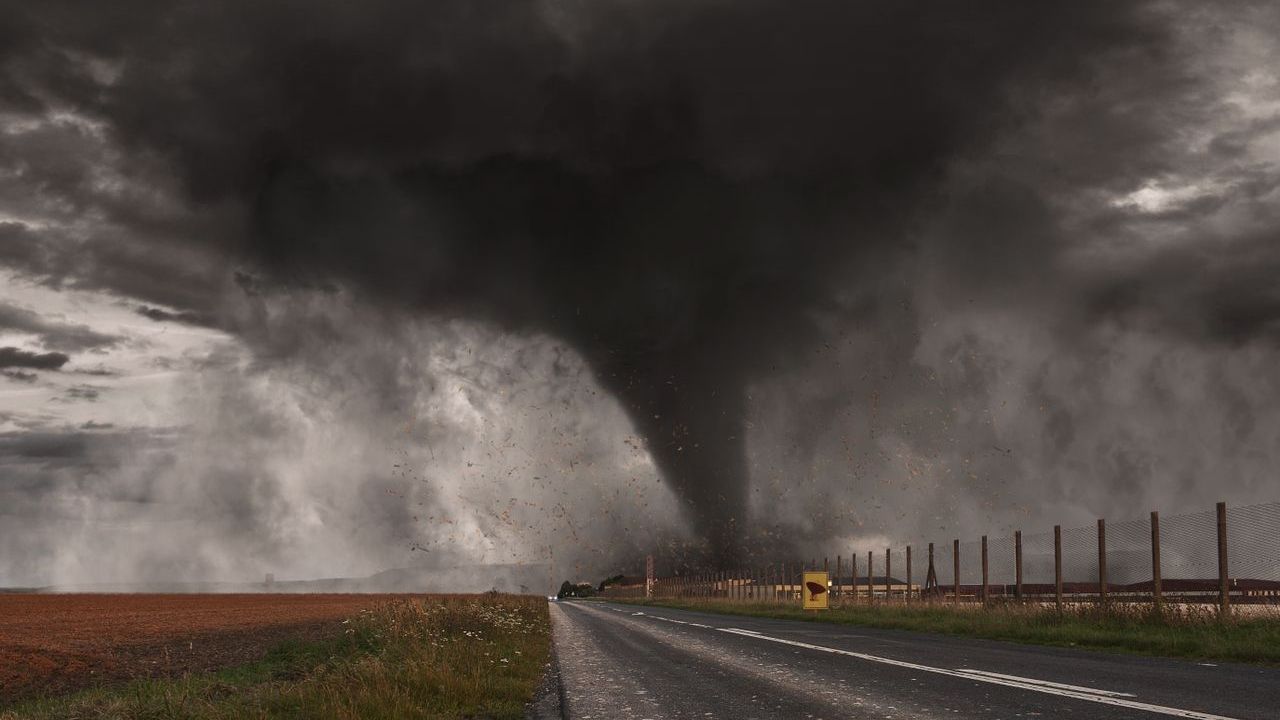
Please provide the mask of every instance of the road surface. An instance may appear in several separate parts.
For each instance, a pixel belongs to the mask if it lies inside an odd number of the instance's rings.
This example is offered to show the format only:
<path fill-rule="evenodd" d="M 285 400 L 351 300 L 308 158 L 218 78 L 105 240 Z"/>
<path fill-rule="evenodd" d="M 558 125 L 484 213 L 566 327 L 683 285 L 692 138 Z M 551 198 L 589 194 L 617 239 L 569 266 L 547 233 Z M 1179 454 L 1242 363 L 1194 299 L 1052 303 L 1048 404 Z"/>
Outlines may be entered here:
<path fill-rule="evenodd" d="M 1280 719 L 1280 669 L 1221 663 L 1200 663 L 846 626 L 744 617 L 587 601 L 552 603 L 551 612 L 566 717 L 575 720 L 615 718 L 876 718 L 947 719 L 1054 718 L 1161 720 L 1168 717 L 1245 720 Z"/>

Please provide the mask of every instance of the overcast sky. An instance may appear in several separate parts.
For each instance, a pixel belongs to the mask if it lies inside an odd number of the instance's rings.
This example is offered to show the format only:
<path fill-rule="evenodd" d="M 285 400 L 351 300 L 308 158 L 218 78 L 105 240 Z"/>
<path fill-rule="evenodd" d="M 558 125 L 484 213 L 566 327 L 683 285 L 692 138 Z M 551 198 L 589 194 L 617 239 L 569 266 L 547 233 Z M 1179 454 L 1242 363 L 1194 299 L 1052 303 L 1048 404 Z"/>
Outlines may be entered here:
<path fill-rule="evenodd" d="M 666 562 L 810 555 L 1167 512 L 1280 500 L 1280 10 L 1274 3 L 679 1 L 323 2 L 0 2 L 0 584 L 360 575 L 409 564 L 556 562 L 558 574 L 595 578 L 654 552 Z"/>

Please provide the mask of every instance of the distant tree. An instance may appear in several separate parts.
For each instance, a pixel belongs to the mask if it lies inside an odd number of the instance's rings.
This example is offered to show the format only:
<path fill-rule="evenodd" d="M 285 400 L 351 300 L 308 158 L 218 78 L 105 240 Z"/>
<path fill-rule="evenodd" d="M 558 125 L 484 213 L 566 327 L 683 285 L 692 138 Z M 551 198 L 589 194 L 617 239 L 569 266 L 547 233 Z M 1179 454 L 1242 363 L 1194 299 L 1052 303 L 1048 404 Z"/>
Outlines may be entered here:
<path fill-rule="evenodd" d="M 605 579 L 599 584 L 598 589 L 602 593 L 607 586 L 620 583 L 624 577 L 622 574 L 618 574 Z"/>
<path fill-rule="evenodd" d="M 556 598 L 574 597 L 574 586 L 570 582 L 566 580 L 562 584 Z"/>

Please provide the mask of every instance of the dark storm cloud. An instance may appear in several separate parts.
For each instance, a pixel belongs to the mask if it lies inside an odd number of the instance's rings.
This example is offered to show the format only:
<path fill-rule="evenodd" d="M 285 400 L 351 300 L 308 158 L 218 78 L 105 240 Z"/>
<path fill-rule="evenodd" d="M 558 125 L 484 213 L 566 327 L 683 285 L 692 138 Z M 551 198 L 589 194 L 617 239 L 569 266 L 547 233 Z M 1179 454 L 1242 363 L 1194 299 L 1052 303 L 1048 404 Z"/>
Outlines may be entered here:
<path fill-rule="evenodd" d="M 40 241 L 40 237 L 25 224 L 16 222 L 0 221 L 0 262 L 7 267 L 21 269 L 43 274 L 48 273 L 50 264 L 46 249 Z"/>
<path fill-rule="evenodd" d="M 1178 34 L 1179 11 L 1141 3 L 941 2 L 465 2 L 124 4 L 94 9 L 57 1 L 7 7 L 0 98 L 23 113 L 68 107 L 98 122 L 124 158 L 160 158 L 139 176 L 180 182 L 186 214 L 148 205 L 149 194 L 103 196 L 85 168 L 60 162 L 60 140 L 91 137 L 73 128 L 50 129 L 29 147 L 52 214 L 93 209 L 117 227 L 104 241 L 80 245 L 53 229 L 1 224 L 0 262 L 53 282 L 86 284 L 138 298 L 147 318 L 201 323 L 215 313 L 227 258 L 249 265 L 234 280 L 258 312 L 288 290 L 351 285 L 358 296 L 396 308 L 491 321 L 507 329 L 551 333 L 573 346 L 625 408 L 696 524 L 723 549 L 745 515 L 748 388 L 816 363 L 822 374 L 793 380 L 810 403 L 782 433 L 798 463 L 822 456 L 822 432 L 844 422 L 875 440 L 914 422 L 910 448 L 927 457 L 953 446 L 989 449 L 1003 440 L 989 425 L 963 415 L 997 397 L 1003 367 L 1025 364 L 1032 393 L 1066 406 L 1046 360 L 983 344 L 1014 309 L 1045 330 L 1056 357 L 1106 369 L 1105 344 L 1091 334 L 1110 325 L 1177 336 L 1196 349 L 1275 341 L 1280 308 L 1275 292 L 1275 210 L 1249 209 L 1259 228 L 1215 232 L 1206 218 L 1276 191 L 1275 173 L 1251 165 L 1248 148 L 1274 129 L 1265 121 L 1225 130 L 1207 146 L 1232 166 L 1220 188 L 1149 210 L 1109 203 L 1153 178 L 1190 186 L 1187 128 L 1210 128 L 1222 114 Z M 276 322 L 268 333 L 249 324 L 239 329 L 264 357 L 286 357 L 343 336 L 341 328 Z M 1056 408 L 1047 433 L 1054 459 L 1087 442 L 1087 411 Z M 359 365 L 390 409 L 400 409 L 395 358 Z M 1206 45 L 1226 32 L 1186 9 Z M 929 385 L 926 360 L 950 369 L 950 387 Z M 882 397 L 867 417 L 850 417 L 849 404 Z M 1194 228 L 1204 242 L 1166 237 L 1173 226 Z M 1071 253 L 1097 239 L 1096 259 L 1082 262 Z M 846 359 L 838 368 L 813 360 L 819 352 Z M 875 474 L 879 466 L 860 455 L 856 473 Z M 1255 27 L 1275 20 L 1259 3 Z M 990 500 L 995 482 L 968 491 Z"/>
<path fill-rule="evenodd" d="M 50 349 L 71 352 L 111 347 L 122 341 L 120 337 L 95 331 L 86 325 L 59 322 L 42 316 L 34 311 L 0 301 L 0 330 L 6 330 L 34 334 L 43 346 Z"/>
<path fill-rule="evenodd" d="M 25 372 L 18 370 L 5 370 L 0 373 L 0 375 L 15 381 L 27 383 L 33 383 L 39 378 L 36 373 Z"/>
<path fill-rule="evenodd" d="M 41 353 L 23 350 L 13 347 L 1 347 L 0 352 L 0 368 L 26 368 L 48 370 L 58 370 L 70 360 L 68 355 L 58 352 Z"/>
<path fill-rule="evenodd" d="M 976 7 L 951 3 L 804 2 L 601 3 L 577 7 L 532 2 L 322 5 L 287 2 L 183 5 L 136 3 L 101 14 L 55 3 L 14 7 L 10 71 L 0 93 L 18 106 L 35 107 L 53 97 L 107 123 L 128 151 L 168 157 L 195 204 L 229 203 L 251 209 L 249 232 L 217 239 L 259 260 L 287 283 L 336 277 L 388 302 L 553 333 L 574 345 L 626 407 L 660 466 L 715 544 L 727 546 L 744 514 L 744 397 L 748 383 L 790 361 L 818 337 L 812 316 L 832 306 L 833 284 L 862 283 L 904 251 L 914 215 L 928 207 L 951 160 L 986 152 L 993 140 L 1039 111 L 1036 98 L 1089 92 L 1105 63 L 1125 58 L 1137 70 L 1160 50 L 1164 32 L 1124 3 L 1003 2 Z M 970 273 L 980 280 L 1022 261 L 1000 256 L 1018 244 L 993 242 L 969 251 L 993 256 Z M 119 69 L 104 83 L 85 57 Z M 1001 201 L 1036 208 L 1039 197 Z"/>

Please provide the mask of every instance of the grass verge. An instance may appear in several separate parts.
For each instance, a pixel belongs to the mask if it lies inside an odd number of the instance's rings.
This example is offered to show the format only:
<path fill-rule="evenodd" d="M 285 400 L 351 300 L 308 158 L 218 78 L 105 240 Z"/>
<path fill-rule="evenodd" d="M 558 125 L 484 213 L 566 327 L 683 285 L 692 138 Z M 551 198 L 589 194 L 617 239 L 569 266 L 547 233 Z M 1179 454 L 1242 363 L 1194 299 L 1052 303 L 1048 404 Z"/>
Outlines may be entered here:
<path fill-rule="evenodd" d="M 546 601 L 538 597 L 496 596 L 445 596 L 396 601 L 349 619 L 341 636 L 319 642 L 284 644 L 272 650 L 260 661 L 212 673 L 193 674 L 178 678 L 136 681 L 124 686 L 96 688 L 69 696 L 30 700 L 0 711 L 0 720 L 46 720 L 80 718 L 135 718 L 215 720 L 238 718 L 453 718 L 458 717 L 521 718 L 549 660 L 550 630 Z"/>
<path fill-rule="evenodd" d="M 1090 605 L 1073 607 L 1060 614 L 1050 607 L 998 606 L 984 611 L 972 608 L 954 608 L 938 605 L 886 605 L 841 607 L 818 613 L 803 611 L 795 604 L 758 604 L 686 599 L 678 600 L 626 600 L 621 602 L 758 617 L 800 620 L 975 637 L 1026 643 L 1170 657 L 1280 665 L 1280 612 L 1257 613 L 1221 621 L 1214 610 L 1204 606 L 1167 607 L 1159 614 L 1147 606 L 1116 606 L 1106 611 Z"/>

